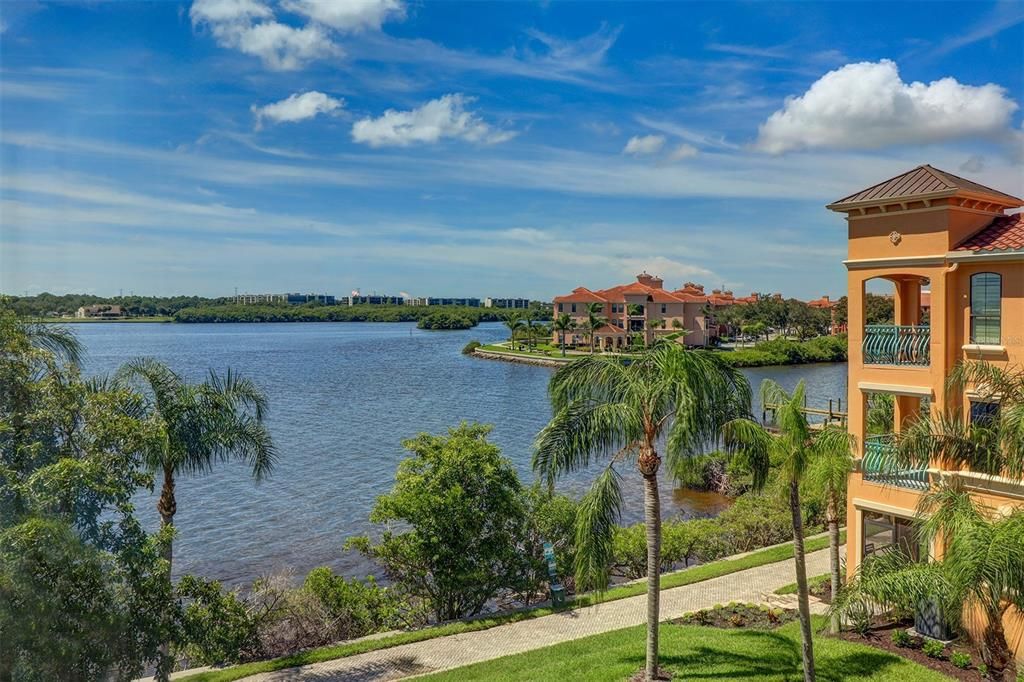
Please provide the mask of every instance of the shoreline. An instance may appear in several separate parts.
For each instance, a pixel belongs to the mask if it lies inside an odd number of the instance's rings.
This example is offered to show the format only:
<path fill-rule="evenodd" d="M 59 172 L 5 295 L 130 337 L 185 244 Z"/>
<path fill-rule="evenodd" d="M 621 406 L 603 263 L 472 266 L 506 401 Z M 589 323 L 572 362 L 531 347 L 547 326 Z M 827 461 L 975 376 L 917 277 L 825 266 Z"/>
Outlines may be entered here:
<path fill-rule="evenodd" d="M 565 365 L 580 357 L 586 357 L 586 355 L 581 355 L 561 357 L 535 357 L 515 352 L 505 352 L 490 350 L 484 350 L 477 348 L 470 355 L 486 360 L 507 362 L 538 366 L 552 367 L 557 368 Z M 736 368 L 743 369 L 766 367 L 786 367 L 841 364 L 849 361 L 845 359 L 831 362 L 826 361 L 752 365 L 740 365 Z"/>

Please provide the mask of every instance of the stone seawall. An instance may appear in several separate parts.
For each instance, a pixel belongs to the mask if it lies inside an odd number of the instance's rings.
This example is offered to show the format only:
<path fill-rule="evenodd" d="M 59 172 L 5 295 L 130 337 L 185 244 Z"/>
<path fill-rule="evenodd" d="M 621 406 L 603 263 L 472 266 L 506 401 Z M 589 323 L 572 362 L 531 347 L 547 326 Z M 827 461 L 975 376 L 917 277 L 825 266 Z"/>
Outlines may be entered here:
<path fill-rule="evenodd" d="M 508 353 L 502 353 L 477 349 L 473 353 L 474 356 L 485 359 L 550 367 L 560 367 L 569 362 L 572 358 L 531 357 Z"/>

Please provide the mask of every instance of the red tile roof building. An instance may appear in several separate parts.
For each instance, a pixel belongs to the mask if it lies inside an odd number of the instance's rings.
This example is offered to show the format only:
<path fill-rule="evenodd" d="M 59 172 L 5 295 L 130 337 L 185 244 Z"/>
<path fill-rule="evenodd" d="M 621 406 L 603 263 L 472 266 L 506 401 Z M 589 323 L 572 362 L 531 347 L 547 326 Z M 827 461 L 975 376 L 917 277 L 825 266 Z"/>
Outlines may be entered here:
<path fill-rule="evenodd" d="M 731 291 L 714 290 L 708 295 L 703 286 L 692 282 L 686 282 L 681 288 L 671 291 L 664 288 L 664 281 L 659 277 L 644 272 L 636 276 L 638 281 L 595 291 L 580 286 L 567 295 L 554 297 L 554 317 L 568 313 L 577 327 L 566 334 L 566 345 L 590 345 L 590 333 L 587 327 L 592 303 L 600 307 L 600 311 L 594 314 L 608 323 L 593 333 L 595 346 L 602 349 L 619 349 L 628 345 L 630 335 L 640 334 L 648 345 L 659 337 L 685 331 L 678 341 L 690 345 L 703 346 L 721 332 L 710 315 L 715 309 L 733 305 L 741 305 L 757 301 L 758 294 L 736 298 Z M 556 331 L 553 342 L 560 342 Z"/>

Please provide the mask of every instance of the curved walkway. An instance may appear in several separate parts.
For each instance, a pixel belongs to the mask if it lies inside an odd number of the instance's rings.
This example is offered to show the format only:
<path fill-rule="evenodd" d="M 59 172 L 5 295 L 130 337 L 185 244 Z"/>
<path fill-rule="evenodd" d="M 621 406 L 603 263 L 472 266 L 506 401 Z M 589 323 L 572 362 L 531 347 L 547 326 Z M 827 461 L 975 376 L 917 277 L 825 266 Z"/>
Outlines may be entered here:
<path fill-rule="evenodd" d="M 374 682 L 392 680 L 459 667 L 512 654 L 516 654 L 596 634 L 641 624 L 646 620 L 646 595 L 641 595 L 500 626 L 481 631 L 448 636 L 315 664 L 247 677 L 243 682 L 277 682 L 299 680 L 314 680 L 318 682 Z M 661 618 L 668 620 L 696 610 L 730 602 L 779 602 L 773 590 L 795 582 L 794 561 L 790 559 L 667 590 L 661 591 Z M 808 577 L 828 572 L 828 549 L 807 554 Z M 812 610 L 823 611 L 822 604 L 812 604 Z"/>

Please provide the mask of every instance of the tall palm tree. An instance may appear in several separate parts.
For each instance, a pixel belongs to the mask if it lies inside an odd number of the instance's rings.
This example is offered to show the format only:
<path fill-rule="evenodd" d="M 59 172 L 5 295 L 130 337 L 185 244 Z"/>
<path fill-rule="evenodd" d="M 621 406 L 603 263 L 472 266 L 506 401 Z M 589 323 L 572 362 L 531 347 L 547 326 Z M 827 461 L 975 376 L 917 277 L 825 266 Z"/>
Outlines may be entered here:
<path fill-rule="evenodd" d="M 776 411 L 777 433 L 771 433 L 748 416 L 736 419 L 724 425 L 723 432 L 727 450 L 741 456 L 753 474 L 754 489 L 762 489 L 766 481 L 770 463 L 777 463 L 781 468 L 783 479 L 787 486 L 792 522 L 797 587 L 802 639 L 802 654 L 805 682 L 814 682 L 815 670 L 803 534 L 803 522 L 800 498 L 800 485 L 810 464 L 823 449 L 834 447 L 834 437 L 816 438 L 802 410 L 806 391 L 802 379 L 791 396 L 774 381 L 767 379 L 761 384 L 761 403 L 779 405 Z"/>
<path fill-rule="evenodd" d="M 841 514 L 845 504 L 848 477 L 854 466 L 854 437 L 841 428 L 828 425 L 815 439 L 815 453 L 807 472 L 807 482 L 811 488 L 823 494 L 826 504 L 825 514 L 829 537 L 831 594 L 836 596 L 841 588 L 840 533 L 840 524 Z M 830 632 L 837 634 L 840 629 L 841 621 L 839 613 L 832 613 L 830 620 Z"/>
<path fill-rule="evenodd" d="M 189 383 L 161 362 L 151 358 L 139 358 L 124 364 L 115 377 L 117 382 L 139 388 L 145 400 L 145 415 L 159 426 L 160 438 L 143 453 L 144 461 L 155 473 L 163 475 L 163 484 L 157 506 L 163 528 L 172 526 L 177 507 L 175 493 L 176 478 L 183 474 L 198 474 L 207 472 L 218 462 L 235 458 L 251 465 L 253 475 L 258 482 L 270 473 L 276 461 L 276 452 L 263 420 L 267 407 L 266 396 L 254 383 L 229 370 L 222 376 L 211 370 L 203 383 Z M 168 538 L 163 548 L 163 555 L 169 565 L 172 561 L 172 540 Z"/>
<path fill-rule="evenodd" d="M 573 322 L 569 314 L 565 313 L 562 313 L 553 321 L 552 326 L 555 331 L 558 332 L 560 349 L 563 357 L 565 356 L 565 335 L 573 326 Z"/>
<path fill-rule="evenodd" d="M 535 321 L 531 315 L 526 315 L 524 319 L 524 325 L 526 333 L 527 343 L 528 350 L 532 350 L 534 343 Z"/>
<path fill-rule="evenodd" d="M 602 304 L 594 302 L 587 305 L 587 318 L 584 323 L 584 328 L 589 339 L 590 347 L 590 353 L 593 354 L 594 350 L 594 336 L 597 330 L 607 324 L 607 320 L 599 315 L 603 309 Z"/>
<path fill-rule="evenodd" d="M 523 327 L 524 323 L 521 317 L 515 313 L 510 313 L 503 322 L 510 331 L 510 345 L 514 351 L 517 334 Z"/>
<path fill-rule="evenodd" d="M 551 486 L 558 477 L 585 467 L 599 457 L 608 461 L 581 502 L 576 524 L 577 554 L 575 564 L 576 582 L 581 587 L 606 588 L 612 549 L 612 533 L 623 501 L 616 464 L 634 464 L 644 483 L 644 508 L 647 548 L 647 607 L 646 680 L 653 680 L 658 670 L 659 582 L 661 523 L 658 472 L 662 459 L 656 448 L 663 441 L 670 468 L 674 469 L 677 460 L 700 452 L 705 444 L 717 438 L 724 423 L 736 415 L 750 412 L 750 389 L 743 375 L 711 352 L 686 349 L 675 343 L 662 343 L 628 365 L 610 356 L 585 356 L 557 370 L 548 387 L 554 415 L 534 441 L 533 469 Z"/>

